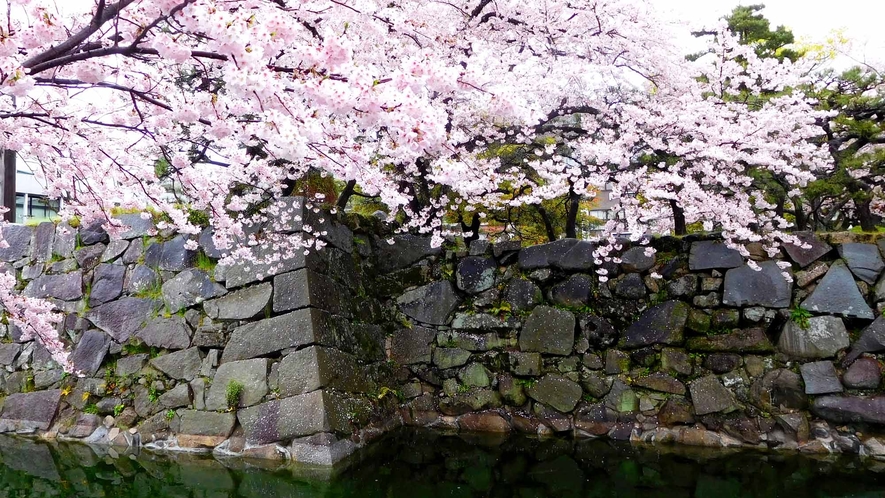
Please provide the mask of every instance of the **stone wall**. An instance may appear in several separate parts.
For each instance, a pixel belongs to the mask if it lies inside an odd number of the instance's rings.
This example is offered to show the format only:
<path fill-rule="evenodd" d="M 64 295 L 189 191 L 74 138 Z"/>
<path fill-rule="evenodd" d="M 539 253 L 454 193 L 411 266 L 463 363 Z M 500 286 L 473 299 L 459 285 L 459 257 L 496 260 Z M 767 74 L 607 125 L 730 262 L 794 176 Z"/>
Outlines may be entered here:
<path fill-rule="evenodd" d="M 885 421 L 879 352 L 885 350 L 885 320 L 877 317 L 885 300 L 881 244 L 839 236 L 804 236 L 811 248 L 789 248 L 772 260 L 753 250 L 761 271 L 753 271 L 738 254 L 711 238 L 656 239 L 653 257 L 642 247 L 625 247 L 616 260 L 603 263 L 608 279 L 601 283 L 590 242 L 570 240 L 523 248 L 516 242 L 432 248 L 428 238 L 390 234 L 374 220 L 314 213 L 295 198 L 286 200 L 326 239 L 325 250 L 294 254 L 273 265 L 216 266 L 217 251 L 207 230 L 199 236 L 199 251 L 186 250 L 186 236 L 163 233 L 137 215 L 120 215 L 132 228 L 119 240 L 110 240 L 100 226 L 74 228 L 46 223 L 33 227 L 7 226 L 3 233 L 11 247 L 0 250 L 5 271 L 15 271 L 24 295 L 49 298 L 68 314 L 61 328 L 81 376 L 66 376 L 41 347 L 12 326 L 0 327 L 0 385 L 6 394 L 0 414 L 0 430 L 125 447 L 145 446 L 332 464 L 395 427 L 403 424 L 464 431 L 519 432 L 710 446 L 750 446 L 818 452 L 885 454 L 885 445 L 875 435 Z M 778 261 L 793 275 L 793 283 L 783 279 Z M 302 222 L 293 222 L 288 231 L 299 232 Z"/>

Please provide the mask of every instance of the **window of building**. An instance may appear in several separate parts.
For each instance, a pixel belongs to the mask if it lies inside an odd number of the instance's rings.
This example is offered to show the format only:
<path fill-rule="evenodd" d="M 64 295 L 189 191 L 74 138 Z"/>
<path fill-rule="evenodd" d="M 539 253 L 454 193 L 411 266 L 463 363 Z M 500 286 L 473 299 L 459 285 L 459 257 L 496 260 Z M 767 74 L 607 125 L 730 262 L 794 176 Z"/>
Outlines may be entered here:
<path fill-rule="evenodd" d="M 19 193 L 16 196 L 16 223 L 30 223 L 50 220 L 56 217 L 60 207 L 59 199 L 50 199 L 45 196 L 29 194 Z"/>

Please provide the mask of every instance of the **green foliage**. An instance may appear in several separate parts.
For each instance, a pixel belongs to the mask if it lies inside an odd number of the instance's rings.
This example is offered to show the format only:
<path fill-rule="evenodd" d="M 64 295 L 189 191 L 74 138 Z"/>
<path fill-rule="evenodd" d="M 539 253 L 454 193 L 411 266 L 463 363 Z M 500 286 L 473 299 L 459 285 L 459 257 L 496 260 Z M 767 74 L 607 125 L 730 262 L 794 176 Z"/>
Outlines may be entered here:
<path fill-rule="evenodd" d="M 165 418 L 168 420 L 172 420 L 175 416 L 176 414 L 174 410 L 170 409 L 168 409 L 165 413 Z"/>
<path fill-rule="evenodd" d="M 228 407 L 231 411 L 239 404 L 240 398 L 244 388 L 243 384 L 235 380 L 231 380 L 228 384 L 226 388 L 226 399 Z"/>
<path fill-rule="evenodd" d="M 204 271 L 211 276 L 213 276 L 215 269 L 217 265 L 217 261 L 214 260 L 208 256 L 202 251 L 198 251 L 196 259 L 196 267 L 199 269 Z"/>
<path fill-rule="evenodd" d="M 516 379 L 515 382 L 519 385 L 525 388 L 530 388 L 534 386 L 537 382 L 537 379 L 531 378 L 527 378 L 529 379 Z"/>
<path fill-rule="evenodd" d="M 162 299 L 162 283 L 159 278 L 154 282 L 154 284 L 147 288 L 135 293 L 135 297 L 147 299 L 160 300 Z"/>
<path fill-rule="evenodd" d="M 96 404 L 88 404 L 83 408 L 83 412 L 87 414 L 90 414 L 97 415 L 99 412 L 98 408 Z"/>
<path fill-rule="evenodd" d="M 809 319 L 813 316 L 809 311 L 802 308 L 794 308 L 790 310 L 790 319 L 800 327 L 801 329 L 806 330 L 810 327 Z"/>
<path fill-rule="evenodd" d="M 506 301 L 501 301 L 501 302 L 489 309 L 489 313 L 500 317 L 504 315 L 510 314 L 512 311 L 512 307 L 510 303 Z"/>
<path fill-rule="evenodd" d="M 117 417 L 124 411 L 125 407 L 126 406 L 122 404 L 118 404 L 116 405 L 115 405 L 113 413 L 115 417 Z"/>
<path fill-rule="evenodd" d="M 148 397 L 150 402 L 153 403 L 157 403 L 159 399 L 159 394 L 155 387 L 149 385 L 148 390 Z"/>

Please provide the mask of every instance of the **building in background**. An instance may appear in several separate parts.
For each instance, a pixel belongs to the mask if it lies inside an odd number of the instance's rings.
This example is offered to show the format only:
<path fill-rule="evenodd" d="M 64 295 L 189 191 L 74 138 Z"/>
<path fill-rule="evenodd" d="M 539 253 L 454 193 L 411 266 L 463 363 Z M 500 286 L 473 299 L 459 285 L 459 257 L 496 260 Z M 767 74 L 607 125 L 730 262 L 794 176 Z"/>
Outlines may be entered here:
<path fill-rule="evenodd" d="M 60 201 L 56 199 L 49 199 L 46 194 L 46 189 L 37 179 L 32 169 L 27 162 L 19 155 L 14 163 L 15 169 L 15 214 L 11 221 L 21 224 L 30 224 L 57 219 L 60 206 Z"/>

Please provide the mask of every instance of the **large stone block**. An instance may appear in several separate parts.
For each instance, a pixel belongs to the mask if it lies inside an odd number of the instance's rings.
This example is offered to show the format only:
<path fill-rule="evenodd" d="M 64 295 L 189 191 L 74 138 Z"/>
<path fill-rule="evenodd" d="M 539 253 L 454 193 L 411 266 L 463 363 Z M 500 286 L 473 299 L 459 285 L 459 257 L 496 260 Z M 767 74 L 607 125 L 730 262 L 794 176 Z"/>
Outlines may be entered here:
<path fill-rule="evenodd" d="M 174 379 L 190 381 L 196 377 L 201 367 L 202 361 L 198 348 L 189 348 L 180 351 L 156 357 L 150 360 L 150 365 L 169 377 Z"/>
<path fill-rule="evenodd" d="M 461 260 L 458 265 L 456 275 L 456 281 L 458 288 L 471 294 L 476 294 L 489 289 L 494 285 L 496 265 L 494 259 L 475 256 L 470 256 Z"/>
<path fill-rule="evenodd" d="M 302 394 L 324 388 L 331 388 L 341 391 L 362 393 L 372 390 L 372 384 L 366 373 L 365 366 L 360 365 L 356 358 L 337 349 L 319 346 L 310 346 L 287 355 L 280 363 L 279 370 L 279 383 L 282 397 Z"/>
<path fill-rule="evenodd" d="M 97 306 L 115 299 L 121 295 L 123 289 L 126 267 L 121 265 L 105 264 L 99 264 L 94 271 L 89 299 L 89 305 L 93 307 Z"/>
<path fill-rule="evenodd" d="M 409 329 L 407 328 L 399 329 L 392 335 L 390 343 L 390 359 L 396 363 L 402 365 L 406 365 L 418 363 L 430 363 L 431 359 L 431 345 L 436 337 L 436 331 L 422 327 L 416 326 Z"/>
<path fill-rule="evenodd" d="M 209 318 L 216 320 L 242 320 L 251 318 L 265 311 L 273 293 L 272 283 L 266 282 L 261 284 L 240 289 L 229 293 L 224 296 L 204 302 L 204 309 Z"/>
<path fill-rule="evenodd" d="M 748 329 L 741 329 L 725 334 L 719 334 L 702 337 L 694 337 L 689 339 L 686 343 L 686 348 L 693 351 L 716 352 L 730 352 L 743 353 L 754 352 L 758 353 L 773 352 L 774 348 L 771 343 L 764 330 L 760 328 L 752 328 Z"/>
<path fill-rule="evenodd" d="M 839 393 L 844 390 L 834 366 L 831 361 L 820 361 L 807 363 L 800 365 L 800 370 L 805 386 L 805 393 L 812 395 Z"/>
<path fill-rule="evenodd" d="M 191 343 L 191 330 L 184 317 L 177 315 L 173 315 L 168 318 L 162 317 L 156 317 L 149 320 L 145 326 L 137 334 L 140 339 L 150 346 L 167 349 L 185 349 L 189 347 Z"/>
<path fill-rule="evenodd" d="M 342 314 L 341 291 L 337 285 L 326 276 L 309 269 L 303 269 L 275 276 L 273 280 L 273 311 L 277 313 L 309 307 L 319 308 L 334 314 Z"/>
<path fill-rule="evenodd" d="M 633 247 L 625 251 L 621 256 L 621 266 L 624 271 L 629 273 L 644 272 L 651 269 L 656 263 L 656 257 L 654 252 L 647 256 L 646 247 Z"/>
<path fill-rule="evenodd" d="M 570 312 L 546 306 L 537 306 L 526 321 L 519 335 L 519 346 L 522 351 L 545 353 L 563 356 L 570 355 L 574 347 L 576 322 L 574 315 Z"/>
<path fill-rule="evenodd" d="M 37 298 L 53 298 L 65 301 L 72 301 L 80 299 L 83 295 L 83 282 L 82 273 L 78 271 L 55 275 L 44 275 L 39 277 L 28 283 L 23 292 L 23 296 Z"/>
<path fill-rule="evenodd" d="M 35 391 L 37 392 L 10 394 L 4 401 L 2 412 L 0 412 L 0 432 L 8 432 L 12 431 L 23 432 L 31 432 L 37 430 L 48 430 L 56 415 L 61 397 L 61 390 Z"/>
<path fill-rule="evenodd" d="M 435 325 L 445 325 L 450 315 L 458 305 L 460 301 L 449 281 L 438 281 L 406 292 L 397 299 L 397 303 L 404 314 L 420 322 Z"/>
<path fill-rule="evenodd" d="M 737 268 L 744 264 L 743 259 L 738 251 L 730 248 L 723 243 L 712 241 L 699 241 L 692 244 L 689 257 L 689 267 L 691 271 L 714 269 L 720 269 Z"/>
<path fill-rule="evenodd" d="M 550 298 L 555 304 L 574 308 L 580 308 L 587 305 L 593 293 L 594 287 L 594 279 L 582 274 L 572 275 L 572 276 L 565 281 L 554 286 L 550 291 Z"/>
<path fill-rule="evenodd" d="M 52 257 L 52 251 L 56 228 L 55 224 L 51 222 L 44 222 L 37 225 L 33 232 L 33 237 L 31 242 L 30 257 L 37 262 L 48 262 Z"/>
<path fill-rule="evenodd" d="M 28 254 L 32 236 L 32 227 L 21 225 L 8 224 L 0 228 L 0 234 L 2 234 L 2 239 L 9 245 L 0 249 L 0 261 L 7 262 L 14 262 L 20 260 Z"/>
<path fill-rule="evenodd" d="M 807 249 L 797 245 L 789 244 L 784 244 L 784 248 L 789 257 L 802 268 L 806 267 L 831 251 L 832 247 L 819 239 L 811 232 L 800 232 L 793 234 L 798 237 L 802 244 L 810 246 Z"/>
<path fill-rule="evenodd" d="M 516 312 L 523 311 L 529 311 L 542 301 L 543 297 L 541 290 L 538 286 L 529 280 L 517 278 L 510 281 L 505 290 L 504 295 L 504 299 L 511 305 L 512 311 Z"/>
<path fill-rule="evenodd" d="M 341 337 L 329 314 L 318 309 L 306 308 L 244 325 L 234 329 L 221 358 L 222 362 L 240 360 L 265 355 L 290 348 L 295 348 L 311 344 L 336 346 L 345 341 L 347 337 Z"/>
<path fill-rule="evenodd" d="M 181 272 L 175 277 L 162 285 L 162 295 L 167 307 L 171 313 L 175 313 L 182 309 L 198 304 L 206 300 L 224 295 L 227 291 L 222 285 L 215 283 L 205 271 L 194 269 L 190 269 Z"/>
<path fill-rule="evenodd" d="M 885 266 L 877 246 L 874 244 L 850 243 L 843 243 L 838 249 L 840 256 L 844 259 L 852 273 L 862 280 L 870 284 L 875 283 Z"/>
<path fill-rule="evenodd" d="M 182 434 L 204 436 L 220 436 L 226 438 L 232 433 L 236 420 L 236 415 L 232 412 L 223 413 L 191 410 L 184 410 L 179 412 L 180 422 L 178 432 Z"/>
<path fill-rule="evenodd" d="M 344 394 L 321 390 L 317 390 L 306 394 L 275 400 L 239 410 L 237 416 L 244 429 L 247 440 L 252 443 L 262 444 L 288 440 L 295 437 L 305 436 L 323 432 L 350 432 L 351 428 L 348 414 L 352 412 L 359 402 L 348 397 Z"/>
<path fill-rule="evenodd" d="M 268 392 L 267 375 L 271 361 L 266 358 L 256 358 L 248 360 L 235 361 L 222 364 L 217 371 L 205 400 L 206 410 L 225 410 L 229 408 L 227 399 L 228 387 L 232 382 L 237 382 L 243 386 L 236 406 L 243 407 L 251 406 L 261 401 Z"/>
<path fill-rule="evenodd" d="M 736 307 L 749 306 L 763 306 L 773 308 L 784 308 L 789 307 L 791 302 L 792 282 L 788 282 L 784 277 L 781 270 L 775 261 L 766 261 L 758 264 L 762 270 L 756 271 L 746 265 L 728 270 L 725 276 L 725 285 L 723 299 L 723 304 Z"/>
<path fill-rule="evenodd" d="M 114 224 L 128 227 L 119 236 L 124 239 L 135 239 L 155 233 L 156 228 L 152 216 L 147 215 L 142 216 L 143 213 L 128 213 L 115 216 Z"/>
<path fill-rule="evenodd" d="M 827 273 L 819 283 L 810 296 L 801 303 L 801 308 L 820 313 L 827 313 L 838 314 L 848 317 L 854 317 L 868 319 L 874 319 L 874 313 L 861 294 L 850 271 L 842 261 L 836 261 L 831 266 Z"/>
<path fill-rule="evenodd" d="M 181 234 L 166 242 L 162 243 L 159 257 L 158 266 L 160 270 L 169 271 L 181 271 L 192 267 L 196 264 L 197 252 L 194 250 L 190 250 L 185 247 L 191 237 Z"/>
<path fill-rule="evenodd" d="M 682 342 L 684 329 L 688 316 L 689 307 L 686 303 L 679 301 L 667 301 L 644 312 L 636 322 L 630 325 L 624 333 L 625 347 L 641 347 L 656 344 L 678 344 Z"/>
<path fill-rule="evenodd" d="M 875 396 L 867 398 L 856 396 L 822 396 L 815 399 L 811 408 L 813 414 L 826 420 L 840 424 L 851 423 L 885 424 L 885 396 Z"/>
<path fill-rule="evenodd" d="M 719 382 L 716 376 L 709 375 L 697 379 L 691 382 L 690 387 L 691 398 L 697 415 L 703 415 L 718 412 L 730 412 L 737 408 L 736 402 L 733 394 Z"/>
<path fill-rule="evenodd" d="M 87 376 L 92 376 L 98 371 L 107 352 L 110 341 L 110 337 L 104 332 L 99 330 L 92 329 L 84 332 L 70 357 L 74 370 Z"/>
<path fill-rule="evenodd" d="M 160 302 L 149 299 L 127 297 L 103 304 L 93 309 L 86 314 L 86 318 L 97 327 L 110 335 L 119 343 L 126 343 L 134 333 L 146 324 L 161 306 Z"/>
<path fill-rule="evenodd" d="M 881 351 L 885 351 L 885 317 L 880 316 L 863 330 L 860 337 L 852 346 L 844 360 L 844 365 L 849 365 L 863 353 L 876 353 Z"/>
<path fill-rule="evenodd" d="M 778 342 L 778 348 L 787 355 L 799 358 L 827 358 L 835 356 L 837 352 L 849 346 L 849 336 L 844 324 L 840 318 L 831 316 L 809 317 L 807 328 L 803 329 L 799 324 L 793 321 L 788 321 L 785 325 Z"/>
<path fill-rule="evenodd" d="M 250 248 L 250 260 L 257 261 L 253 263 L 236 263 L 231 266 L 220 265 L 216 266 L 216 277 L 220 282 L 223 278 L 226 287 L 230 289 L 261 281 L 272 276 L 305 268 L 309 268 L 321 272 L 324 267 L 323 257 L 315 250 L 309 250 L 306 255 L 303 251 L 295 250 L 281 258 L 279 252 L 270 245 L 259 245 Z"/>
<path fill-rule="evenodd" d="M 552 267 L 568 271 L 581 270 L 587 270 L 593 267 L 594 258 L 593 253 L 596 247 L 592 242 L 573 239 L 562 239 L 550 243 L 532 246 L 524 248 L 519 252 L 519 267 L 524 270 Z"/>
<path fill-rule="evenodd" d="M 431 247 L 431 237 L 424 237 L 405 234 L 393 237 L 393 244 L 381 241 L 377 244 L 376 255 L 377 264 L 380 272 L 385 273 L 405 268 L 427 257 L 437 255 L 442 251 L 441 247 Z"/>
<path fill-rule="evenodd" d="M 52 248 L 53 255 L 64 258 L 71 258 L 76 246 L 77 230 L 66 223 L 59 223 L 57 226 Z"/>
<path fill-rule="evenodd" d="M 548 374 L 543 377 L 536 383 L 527 389 L 528 396 L 534 400 L 549 406 L 560 412 L 567 413 L 572 411 L 580 400 L 583 393 L 582 388 L 576 383 L 558 375 L 552 374 Z"/>

